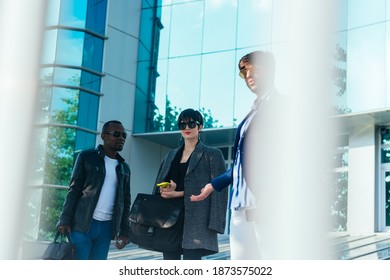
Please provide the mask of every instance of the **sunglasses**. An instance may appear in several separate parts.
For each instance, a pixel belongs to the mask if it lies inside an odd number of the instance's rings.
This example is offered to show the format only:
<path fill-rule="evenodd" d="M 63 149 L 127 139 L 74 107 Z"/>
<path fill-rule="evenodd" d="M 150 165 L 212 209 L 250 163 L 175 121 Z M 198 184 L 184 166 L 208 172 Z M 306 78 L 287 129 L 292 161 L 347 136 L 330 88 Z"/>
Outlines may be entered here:
<path fill-rule="evenodd" d="M 246 77 L 248 72 L 251 71 L 251 72 L 256 71 L 257 67 L 254 65 L 250 65 L 248 66 L 247 66 L 243 68 L 239 71 L 239 75 L 242 79 L 246 79 L 244 78 Z"/>
<path fill-rule="evenodd" d="M 198 125 L 199 125 L 201 124 L 197 121 L 189 121 L 187 122 L 181 122 L 178 124 L 179 130 L 183 130 L 186 129 L 187 124 L 189 128 L 192 129 L 196 127 Z"/>
<path fill-rule="evenodd" d="M 125 132 L 115 131 L 111 131 L 113 132 L 106 132 L 106 134 L 111 134 L 113 137 L 118 138 L 121 136 L 124 138 L 122 139 L 126 139 L 127 137 L 127 133 Z"/>

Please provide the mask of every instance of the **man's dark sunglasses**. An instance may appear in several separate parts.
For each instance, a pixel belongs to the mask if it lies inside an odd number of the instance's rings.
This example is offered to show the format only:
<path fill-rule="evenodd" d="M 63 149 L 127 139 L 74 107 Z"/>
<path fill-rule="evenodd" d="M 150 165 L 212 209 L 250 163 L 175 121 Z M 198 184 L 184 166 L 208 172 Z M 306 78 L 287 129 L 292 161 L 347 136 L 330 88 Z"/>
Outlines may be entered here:
<path fill-rule="evenodd" d="M 125 132 L 115 131 L 111 131 L 113 132 L 104 132 L 107 134 L 111 134 L 113 137 L 118 138 L 121 136 L 125 139 L 127 138 L 127 133 Z"/>
<path fill-rule="evenodd" d="M 180 122 L 178 125 L 179 129 L 182 130 L 186 129 L 187 124 L 189 128 L 192 129 L 196 127 L 196 126 L 200 124 L 198 121 L 190 121 L 186 122 Z"/>

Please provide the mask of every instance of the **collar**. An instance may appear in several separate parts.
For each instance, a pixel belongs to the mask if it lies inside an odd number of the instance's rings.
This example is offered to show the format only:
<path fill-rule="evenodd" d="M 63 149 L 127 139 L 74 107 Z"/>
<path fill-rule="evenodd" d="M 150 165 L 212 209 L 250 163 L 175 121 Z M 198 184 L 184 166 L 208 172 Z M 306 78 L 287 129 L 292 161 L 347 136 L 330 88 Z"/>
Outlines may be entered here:
<path fill-rule="evenodd" d="M 99 144 L 101 145 L 98 145 L 97 150 L 99 156 L 103 159 L 104 159 L 105 155 L 104 148 L 103 150 L 103 145 Z M 117 153 L 116 155 L 116 159 L 120 162 L 124 162 L 124 158 L 119 155 L 121 154 Z"/>
<path fill-rule="evenodd" d="M 251 108 L 252 110 L 256 111 L 258 109 L 259 105 L 263 103 L 268 101 L 272 95 L 276 92 L 276 89 L 273 87 L 269 88 L 264 94 L 261 95 L 261 97 L 257 97 L 254 102 Z"/>

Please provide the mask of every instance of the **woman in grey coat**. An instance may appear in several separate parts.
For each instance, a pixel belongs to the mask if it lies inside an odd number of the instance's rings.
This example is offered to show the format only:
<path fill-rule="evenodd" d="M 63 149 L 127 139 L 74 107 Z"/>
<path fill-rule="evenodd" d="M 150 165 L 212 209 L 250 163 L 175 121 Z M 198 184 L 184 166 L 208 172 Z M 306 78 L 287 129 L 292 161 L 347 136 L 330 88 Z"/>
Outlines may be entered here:
<path fill-rule="evenodd" d="M 199 135 L 203 127 L 203 118 L 200 112 L 192 109 L 187 109 L 182 111 L 178 118 L 178 126 L 185 143 L 178 148 L 170 151 L 165 157 L 161 164 L 156 180 L 156 185 L 161 182 L 169 182 L 170 184 L 164 187 L 156 187 L 154 191 L 166 199 L 171 199 L 177 201 L 183 200 L 184 208 L 184 217 L 183 230 L 182 249 L 172 252 L 163 252 L 164 260 L 181 259 L 181 254 L 185 260 L 193 260 L 200 259 L 204 256 L 218 252 L 218 242 L 217 233 L 224 233 L 226 220 L 227 202 L 227 190 L 220 192 L 214 192 L 204 201 L 195 203 L 190 201 L 191 195 L 200 193 L 200 190 L 212 179 L 222 173 L 226 170 L 224 159 L 221 150 L 206 146 L 199 139 Z"/>

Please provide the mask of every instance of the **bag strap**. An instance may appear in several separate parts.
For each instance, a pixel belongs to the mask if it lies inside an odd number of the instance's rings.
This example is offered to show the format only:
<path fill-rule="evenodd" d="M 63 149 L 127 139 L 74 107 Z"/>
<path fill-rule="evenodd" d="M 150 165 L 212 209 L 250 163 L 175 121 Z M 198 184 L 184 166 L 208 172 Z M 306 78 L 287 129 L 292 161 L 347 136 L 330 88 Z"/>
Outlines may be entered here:
<path fill-rule="evenodd" d="M 66 237 L 68 241 L 68 242 L 72 243 L 72 240 L 70 235 L 69 232 L 67 232 L 63 234 L 58 231 L 57 230 L 54 240 L 54 242 L 57 242 L 58 239 L 61 235 L 61 242 L 65 236 Z"/>

